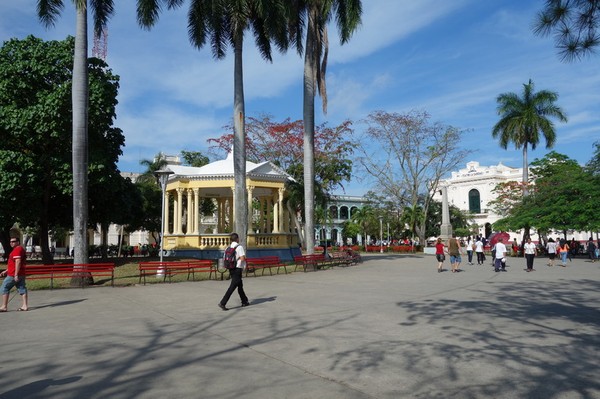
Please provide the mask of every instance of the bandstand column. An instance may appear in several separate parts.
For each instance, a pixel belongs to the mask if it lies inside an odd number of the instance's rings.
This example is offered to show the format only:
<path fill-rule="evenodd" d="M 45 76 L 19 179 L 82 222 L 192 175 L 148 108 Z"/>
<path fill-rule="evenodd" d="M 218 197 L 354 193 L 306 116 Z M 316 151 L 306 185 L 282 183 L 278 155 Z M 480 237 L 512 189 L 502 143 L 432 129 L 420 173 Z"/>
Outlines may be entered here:
<path fill-rule="evenodd" d="M 252 234 L 252 216 L 253 214 L 252 209 L 253 211 L 252 204 L 253 192 L 255 188 L 254 186 L 247 186 L 248 204 L 248 225 L 247 234 Z"/>
<path fill-rule="evenodd" d="M 165 192 L 165 208 L 164 221 L 165 231 L 166 235 L 171 233 L 169 229 L 169 219 L 170 207 L 170 203 L 169 198 L 170 200 L 170 194 L 169 192 Z"/>
<path fill-rule="evenodd" d="M 192 195 L 193 193 L 191 189 L 187 189 L 187 212 L 186 231 L 186 235 L 190 235 L 193 229 L 193 210 Z"/>
<path fill-rule="evenodd" d="M 194 221 L 193 226 L 194 224 L 193 233 L 195 235 L 199 235 L 200 229 L 200 216 L 201 218 L 200 209 L 200 196 L 199 192 L 200 190 L 199 188 L 195 188 L 193 189 L 194 195 L 194 211 L 193 213 L 194 217 Z"/>
<path fill-rule="evenodd" d="M 223 231 L 224 207 L 223 202 L 224 204 L 224 199 L 222 198 L 217 198 L 217 218 L 216 229 L 216 233 L 220 233 Z"/>
<path fill-rule="evenodd" d="M 182 214 L 183 206 L 182 208 L 183 192 L 183 188 L 177 188 L 176 214 L 174 216 L 174 222 L 176 223 L 175 230 L 175 234 L 182 234 Z"/>
<path fill-rule="evenodd" d="M 277 191 L 277 201 L 275 205 L 274 214 L 274 226 L 273 232 L 276 233 L 280 233 L 281 229 L 280 223 L 281 219 L 280 215 L 281 211 L 281 191 L 279 188 Z"/>
<path fill-rule="evenodd" d="M 272 223 L 271 220 L 271 215 L 273 214 L 273 210 L 274 202 L 272 197 L 267 197 L 266 200 L 266 232 L 268 233 L 272 233 L 273 229 Z"/>

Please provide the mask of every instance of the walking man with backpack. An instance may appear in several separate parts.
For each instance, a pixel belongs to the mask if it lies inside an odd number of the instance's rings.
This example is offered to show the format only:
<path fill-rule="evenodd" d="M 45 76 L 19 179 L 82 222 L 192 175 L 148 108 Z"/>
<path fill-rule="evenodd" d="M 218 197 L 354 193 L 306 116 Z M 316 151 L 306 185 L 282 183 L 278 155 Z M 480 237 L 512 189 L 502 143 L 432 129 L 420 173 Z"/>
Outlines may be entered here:
<path fill-rule="evenodd" d="M 224 265 L 229 271 L 231 280 L 230 285 L 221 301 L 219 302 L 218 306 L 225 311 L 229 310 L 226 305 L 236 288 L 237 288 L 242 304 L 241 307 L 249 306 L 249 301 L 244 291 L 243 286 L 242 277 L 243 271 L 246 266 L 246 255 L 245 250 L 239 243 L 239 237 L 237 233 L 232 233 L 230 236 L 230 246 L 225 250 L 224 259 Z"/>

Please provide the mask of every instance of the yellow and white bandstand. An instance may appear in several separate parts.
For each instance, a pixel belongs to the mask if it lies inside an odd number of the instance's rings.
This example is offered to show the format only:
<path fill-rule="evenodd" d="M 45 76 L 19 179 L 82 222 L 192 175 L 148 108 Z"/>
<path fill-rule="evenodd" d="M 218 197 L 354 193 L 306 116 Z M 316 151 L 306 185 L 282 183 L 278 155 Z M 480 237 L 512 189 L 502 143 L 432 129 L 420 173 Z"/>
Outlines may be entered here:
<path fill-rule="evenodd" d="M 163 216 L 165 226 L 163 248 L 168 255 L 210 259 L 218 258 L 229 243 L 229 234 L 235 231 L 234 186 L 233 160 L 231 154 L 225 159 L 200 167 L 193 167 L 177 165 L 167 165 L 172 172 L 168 179 L 165 192 L 165 212 Z M 271 162 L 256 163 L 246 162 L 246 179 L 248 202 L 248 213 L 247 250 L 249 256 L 277 255 L 283 260 L 288 260 L 300 253 L 293 217 L 283 202 L 287 182 L 291 180 L 290 176 Z M 216 208 L 216 212 L 209 216 L 202 215 L 202 204 L 206 201 L 211 201 Z"/>

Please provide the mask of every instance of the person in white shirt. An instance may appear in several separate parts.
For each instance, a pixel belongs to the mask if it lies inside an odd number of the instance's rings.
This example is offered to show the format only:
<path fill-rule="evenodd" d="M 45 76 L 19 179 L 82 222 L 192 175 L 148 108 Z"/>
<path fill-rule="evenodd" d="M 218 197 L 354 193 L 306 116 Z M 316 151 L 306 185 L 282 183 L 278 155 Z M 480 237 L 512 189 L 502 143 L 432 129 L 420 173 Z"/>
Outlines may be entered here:
<path fill-rule="evenodd" d="M 484 258 L 484 245 L 480 237 L 478 237 L 476 242 L 475 243 L 475 253 L 476 251 L 478 265 L 483 265 L 485 259 Z"/>
<path fill-rule="evenodd" d="M 554 262 L 556 257 L 557 247 L 557 245 L 553 238 L 549 238 L 548 242 L 546 247 L 549 259 L 548 262 L 547 266 L 551 266 L 550 267 L 554 266 Z"/>
<path fill-rule="evenodd" d="M 226 305 L 234 291 L 237 289 L 241 302 L 242 307 L 248 306 L 250 303 L 248 298 L 246 295 L 243 287 L 242 274 L 246 266 L 246 253 L 244 248 L 239 244 L 239 237 L 237 233 L 232 233 L 230 236 L 230 247 L 235 249 L 236 257 L 236 267 L 233 269 L 229 269 L 231 280 L 230 285 L 221 301 L 218 304 L 219 308 L 225 311 L 229 310 Z"/>
<path fill-rule="evenodd" d="M 474 242 L 471 237 L 472 236 L 468 236 L 466 247 L 466 249 L 468 257 L 468 263 L 469 265 L 473 265 L 472 260 L 473 260 L 473 256 Z"/>
<path fill-rule="evenodd" d="M 526 270 L 527 272 L 536 271 L 533 267 L 534 258 L 537 254 L 537 248 L 535 244 L 531 242 L 531 238 L 527 238 L 527 240 L 525 244 L 524 245 L 524 252 L 526 260 L 527 269 Z"/>
<path fill-rule="evenodd" d="M 506 271 L 505 267 L 506 265 L 506 254 L 507 252 L 506 247 L 503 242 L 503 238 L 499 238 L 497 243 L 495 245 L 495 261 L 494 265 L 495 269 L 495 272 Z"/>

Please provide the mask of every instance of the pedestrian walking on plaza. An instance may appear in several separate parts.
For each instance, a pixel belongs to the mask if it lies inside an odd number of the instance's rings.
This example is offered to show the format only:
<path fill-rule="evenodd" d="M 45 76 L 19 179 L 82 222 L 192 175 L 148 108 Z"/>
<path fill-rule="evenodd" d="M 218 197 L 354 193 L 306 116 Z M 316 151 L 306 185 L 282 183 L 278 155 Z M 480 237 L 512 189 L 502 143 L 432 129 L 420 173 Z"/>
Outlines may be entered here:
<path fill-rule="evenodd" d="M 566 267 L 567 261 L 567 257 L 569 253 L 570 248 L 565 239 L 561 239 L 559 243 L 559 245 L 557 251 L 560 255 L 561 259 L 561 265 L 562 267 Z"/>
<path fill-rule="evenodd" d="M 593 239 L 593 237 L 590 237 L 587 243 L 587 250 L 589 257 L 592 262 L 596 262 L 597 258 L 596 251 L 597 249 Z"/>
<path fill-rule="evenodd" d="M 525 244 L 524 245 L 524 253 L 525 255 L 527 268 L 526 269 L 527 272 L 536 271 L 533 267 L 534 259 L 537 254 L 537 248 L 535 244 L 531 242 L 531 238 L 527 238 L 527 240 Z"/>
<path fill-rule="evenodd" d="M 464 253 L 463 252 L 459 240 L 456 239 L 456 235 L 454 233 L 448 241 L 448 252 L 450 256 L 450 260 L 452 268 L 452 272 L 455 273 L 460 271 L 459 267 L 462 260 L 460 255 Z"/>
<path fill-rule="evenodd" d="M 438 263 L 438 273 L 442 272 L 443 270 L 443 263 L 445 260 L 445 246 L 442 240 L 442 238 L 438 238 L 437 240 L 436 247 L 436 259 Z"/>
<path fill-rule="evenodd" d="M 477 237 L 477 239 L 475 242 L 475 251 L 477 258 L 478 265 L 483 265 L 485 260 L 484 253 L 484 244 L 481 238 L 482 237 Z"/>
<path fill-rule="evenodd" d="M 246 256 L 245 249 L 239 243 L 239 237 L 237 233 L 233 233 L 229 236 L 231 242 L 229 247 L 235 250 L 235 260 L 236 264 L 234 268 L 229 268 L 230 278 L 230 285 L 221 301 L 219 302 L 218 306 L 224 311 L 229 310 L 226 305 L 234 291 L 237 289 L 240 297 L 242 307 L 248 306 L 250 304 L 248 298 L 245 293 L 243 287 L 242 275 L 246 265 Z"/>
<path fill-rule="evenodd" d="M 468 258 L 468 263 L 469 265 L 473 265 L 472 261 L 473 259 L 473 251 L 475 246 L 474 243 L 473 238 L 472 240 L 471 236 L 468 236 L 466 247 L 467 254 Z"/>
<path fill-rule="evenodd" d="M 10 239 L 10 243 L 12 250 L 9 255 L 7 269 L 0 274 L 4 279 L 1 287 L 2 295 L 2 304 L 0 308 L 0 312 L 7 312 L 8 309 L 9 293 L 12 288 L 16 287 L 17 291 L 21 296 L 22 300 L 22 304 L 18 311 L 28 311 L 28 297 L 26 285 L 26 256 L 25 249 L 20 245 L 19 238 L 14 237 Z"/>
<path fill-rule="evenodd" d="M 495 245 L 494 266 L 496 272 L 502 271 L 505 272 L 506 270 L 506 258 L 507 250 L 505 245 L 503 242 L 502 236 Z"/>
<path fill-rule="evenodd" d="M 547 266 L 551 266 L 550 267 L 554 266 L 554 261 L 556 257 L 557 249 L 557 245 L 555 241 L 551 238 L 550 237 L 546 246 L 547 251 L 549 260 Z"/>

